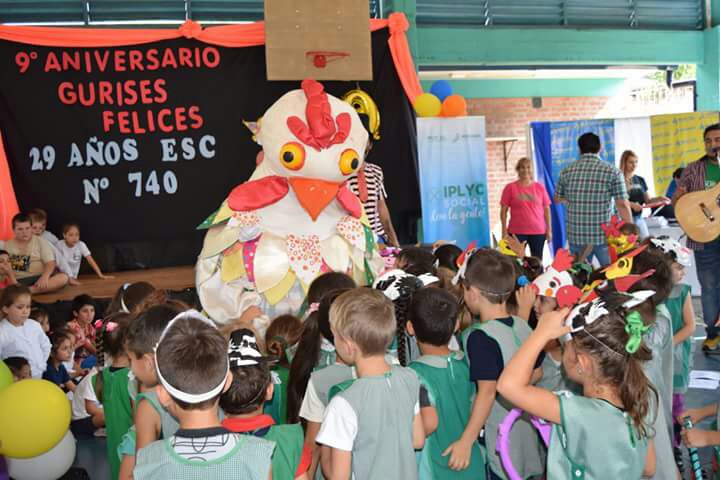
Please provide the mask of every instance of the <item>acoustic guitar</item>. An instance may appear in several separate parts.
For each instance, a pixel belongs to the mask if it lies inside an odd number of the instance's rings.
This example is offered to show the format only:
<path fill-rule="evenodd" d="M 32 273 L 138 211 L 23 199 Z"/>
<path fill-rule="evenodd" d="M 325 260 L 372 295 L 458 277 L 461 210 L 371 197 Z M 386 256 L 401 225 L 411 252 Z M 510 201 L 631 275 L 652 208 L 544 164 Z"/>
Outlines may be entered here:
<path fill-rule="evenodd" d="M 693 240 L 697 242 L 707 243 L 716 239 L 720 236 L 720 183 L 709 189 L 685 194 L 677 201 L 674 209 L 676 218 L 687 235 Z"/>

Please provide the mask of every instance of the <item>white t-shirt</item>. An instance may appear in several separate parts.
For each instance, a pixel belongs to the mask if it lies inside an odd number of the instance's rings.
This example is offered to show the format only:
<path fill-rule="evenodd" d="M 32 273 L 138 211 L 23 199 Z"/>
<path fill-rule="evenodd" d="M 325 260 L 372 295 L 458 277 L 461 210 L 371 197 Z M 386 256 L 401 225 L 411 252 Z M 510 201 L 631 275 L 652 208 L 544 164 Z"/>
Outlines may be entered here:
<path fill-rule="evenodd" d="M 345 451 L 352 451 L 355 440 L 358 430 L 358 419 L 355 411 L 346 399 L 339 395 L 337 395 L 332 398 L 326 409 L 320 430 L 316 438 L 316 442 L 322 444 Z M 419 403 L 415 403 L 414 414 L 417 415 L 420 410 Z"/>
<path fill-rule="evenodd" d="M 311 378 L 307 386 L 306 392 L 299 410 L 299 417 L 303 418 L 311 422 L 322 423 L 325 411 L 325 406 L 319 398 Z"/>
<path fill-rule="evenodd" d="M 60 253 L 66 260 L 71 270 L 70 275 L 73 278 L 77 278 L 83 257 L 91 256 L 91 253 L 86 244 L 82 241 L 78 241 L 73 247 L 69 247 L 64 240 L 57 243 L 56 245 Z"/>
<path fill-rule="evenodd" d="M 92 380 L 98 373 L 94 367 L 80 382 L 75 389 L 72 401 L 72 420 L 78 420 L 89 417 L 91 416 L 87 411 L 85 401 L 88 400 L 96 403 L 100 407 L 102 408 L 98 401 L 93 387 Z"/>
<path fill-rule="evenodd" d="M 51 347 L 50 341 L 38 322 L 29 319 L 25 321 L 22 326 L 17 327 L 10 323 L 7 319 L 3 319 L 0 323 L 0 336 L 4 335 L 11 339 L 9 343 L 2 346 L 2 359 L 17 356 L 27 359 L 31 368 L 33 378 L 41 378 L 46 369 Z"/>
<path fill-rule="evenodd" d="M 57 236 L 56 236 L 48 230 L 44 230 L 40 237 L 44 238 L 47 241 L 52 245 L 55 245 L 59 241 Z"/>

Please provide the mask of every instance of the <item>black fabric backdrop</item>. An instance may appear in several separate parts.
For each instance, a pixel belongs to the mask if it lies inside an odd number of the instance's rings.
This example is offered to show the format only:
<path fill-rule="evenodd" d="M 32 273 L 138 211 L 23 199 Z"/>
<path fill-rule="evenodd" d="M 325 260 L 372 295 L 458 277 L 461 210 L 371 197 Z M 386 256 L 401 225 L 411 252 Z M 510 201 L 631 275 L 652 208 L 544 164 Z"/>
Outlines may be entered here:
<path fill-rule="evenodd" d="M 191 264 L 200 250 L 203 234 L 194 228 L 216 208 L 234 186 L 246 180 L 253 171 L 259 147 L 241 120 L 255 121 L 280 95 L 299 87 L 299 82 L 270 82 L 265 79 L 264 47 L 232 48 L 214 47 L 185 38 L 148 44 L 113 48 L 50 48 L 0 41 L 0 126 L 16 194 L 21 210 L 41 207 L 49 213 L 49 229 L 59 235 L 62 223 L 72 220 L 81 223 L 81 237 L 108 268 L 115 269 Z M 417 150 L 414 112 L 400 84 L 387 43 L 387 28 L 372 33 L 374 81 L 358 84 L 376 100 L 381 113 L 381 140 L 376 142 L 368 160 L 383 166 L 391 211 L 402 241 L 414 240 L 414 221 L 419 217 L 420 208 L 417 175 Z M 215 64 L 214 52 L 219 53 L 219 64 L 214 68 L 163 68 L 153 71 L 128 71 L 131 49 L 148 58 L 147 51 L 157 48 L 159 60 L 167 48 L 177 55 L 181 48 L 189 48 L 195 63 L 195 52 L 207 49 L 209 64 Z M 120 111 L 138 112 L 141 128 L 148 130 L 147 111 L 151 110 L 157 123 L 157 113 L 163 108 L 181 108 L 189 129 L 178 131 L 172 113 L 163 124 L 173 124 L 173 132 L 121 133 Z M 48 61 L 55 56 L 62 66 L 63 54 L 86 53 L 104 59 L 104 52 L 111 52 L 106 72 L 97 72 L 97 62 L 92 62 L 92 72 L 70 70 L 56 71 Z M 61 102 L 60 83 L 71 82 L 72 86 L 63 87 L 62 97 L 69 103 L 81 83 L 83 87 L 103 81 L 112 82 L 112 96 L 88 106 Z M 152 103 L 118 106 L 115 85 L 133 80 L 149 80 L 146 95 Z M 88 161 L 87 144 L 92 151 L 102 141 L 106 165 L 74 166 Z M 339 96 L 357 85 L 347 82 L 324 82 L 327 92 Z M 176 161 L 163 161 L 162 139 L 175 139 Z M 124 50 L 126 71 L 119 71 L 112 60 L 115 50 Z M 182 144 L 186 146 L 193 144 L 195 158 L 184 158 Z M 103 113 L 115 121 L 104 132 Z M 201 116 L 202 127 L 191 128 Z M 205 146 L 205 157 L 200 152 L 200 142 Z M 132 85 L 123 83 L 123 88 L 131 89 Z"/>

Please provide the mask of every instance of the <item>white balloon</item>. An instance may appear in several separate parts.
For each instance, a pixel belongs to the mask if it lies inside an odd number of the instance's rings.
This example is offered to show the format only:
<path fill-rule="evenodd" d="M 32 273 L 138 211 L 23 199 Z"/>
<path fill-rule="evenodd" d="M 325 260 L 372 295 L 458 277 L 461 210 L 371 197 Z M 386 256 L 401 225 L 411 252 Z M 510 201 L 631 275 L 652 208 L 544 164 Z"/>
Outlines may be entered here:
<path fill-rule="evenodd" d="M 19 480 L 52 480 L 57 479 L 64 475 L 72 465 L 74 461 L 76 452 L 76 441 L 71 432 L 68 430 L 62 440 L 54 447 L 50 450 L 38 456 L 26 459 L 6 458 L 10 477 Z"/>

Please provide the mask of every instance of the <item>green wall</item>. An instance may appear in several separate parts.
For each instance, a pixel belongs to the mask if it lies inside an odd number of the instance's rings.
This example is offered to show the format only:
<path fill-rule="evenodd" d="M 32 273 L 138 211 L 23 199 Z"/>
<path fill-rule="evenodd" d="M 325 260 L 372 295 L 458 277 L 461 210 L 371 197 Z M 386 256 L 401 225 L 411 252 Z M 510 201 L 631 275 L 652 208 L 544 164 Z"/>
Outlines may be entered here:
<path fill-rule="evenodd" d="M 497 80 L 450 80 L 453 91 L 467 98 L 516 98 L 539 97 L 561 97 L 612 96 L 622 89 L 625 79 L 607 79 L 519 79 Z M 422 80 L 423 91 L 429 91 L 434 80 Z"/>

